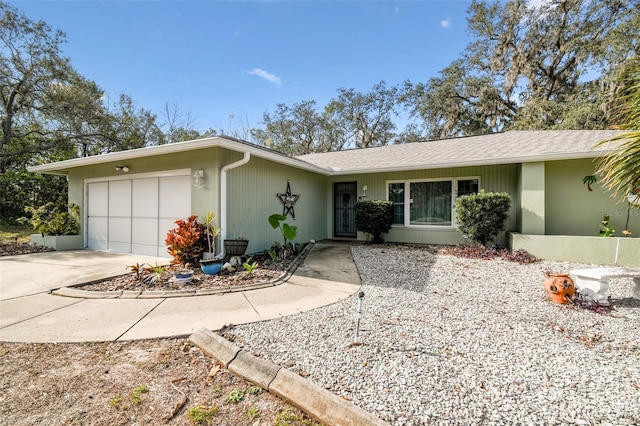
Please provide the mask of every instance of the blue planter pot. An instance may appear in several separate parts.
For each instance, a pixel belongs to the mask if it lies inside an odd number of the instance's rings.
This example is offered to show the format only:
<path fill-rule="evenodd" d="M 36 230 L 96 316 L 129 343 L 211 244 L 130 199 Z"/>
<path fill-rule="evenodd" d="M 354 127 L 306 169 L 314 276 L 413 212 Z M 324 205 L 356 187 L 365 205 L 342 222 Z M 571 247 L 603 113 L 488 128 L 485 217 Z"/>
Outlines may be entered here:
<path fill-rule="evenodd" d="M 200 264 L 201 268 L 204 273 L 208 275 L 217 275 L 220 271 L 222 267 L 222 261 L 218 260 L 214 260 L 202 261 L 201 259 Z"/>

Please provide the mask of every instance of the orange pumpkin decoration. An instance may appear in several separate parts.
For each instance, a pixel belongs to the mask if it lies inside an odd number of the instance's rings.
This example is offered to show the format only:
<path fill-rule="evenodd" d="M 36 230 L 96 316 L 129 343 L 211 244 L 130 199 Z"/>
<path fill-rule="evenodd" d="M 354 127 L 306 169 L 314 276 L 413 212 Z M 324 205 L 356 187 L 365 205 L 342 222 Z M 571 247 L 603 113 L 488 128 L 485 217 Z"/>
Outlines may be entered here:
<path fill-rule="evenodd" d="M 552 301 L 561 304 L 568 304 L 575 294 L 575 286 L 573 281 L 568 274 L 557 274 L 547 273 L 543 285 Z"/>

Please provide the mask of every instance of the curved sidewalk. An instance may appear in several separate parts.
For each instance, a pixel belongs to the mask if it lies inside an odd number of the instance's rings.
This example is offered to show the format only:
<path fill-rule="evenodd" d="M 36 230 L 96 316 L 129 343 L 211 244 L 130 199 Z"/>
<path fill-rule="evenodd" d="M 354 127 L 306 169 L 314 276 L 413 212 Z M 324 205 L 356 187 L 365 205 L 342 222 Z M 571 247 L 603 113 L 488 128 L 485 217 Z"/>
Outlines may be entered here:
<path fill-rule="evenodd" d="M 73 298 L 51 295 L 50 290 L 124 273 L 127 265 L 142 261 L 151 262 L 168 260 L 85 250 L 67 252 L 53 252 L 0 258 L 0 341 L 21 342 L 59 342 L 113 341 L 186 336 L 202 328 L 217 330 L 225 325 L 255 322 L 286 316 L 334 303 L 355 293 L 360 288 L 360 280 L 347 243 L 317 242 L 288 281 L 280 285 L 261 289 L 207 296 L 170 298 L 104 299 Z"/>

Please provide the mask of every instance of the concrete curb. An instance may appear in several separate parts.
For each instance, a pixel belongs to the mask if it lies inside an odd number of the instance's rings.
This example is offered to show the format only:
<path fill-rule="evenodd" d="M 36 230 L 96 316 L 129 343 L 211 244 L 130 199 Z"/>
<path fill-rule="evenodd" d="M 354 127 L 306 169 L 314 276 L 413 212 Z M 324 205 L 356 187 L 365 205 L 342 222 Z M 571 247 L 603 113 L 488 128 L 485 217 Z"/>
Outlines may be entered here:
<path fill-rule="evenodd" d="M 252 284 L 248 284 L 229 287 L 219 287 L 215 288 L 187 290 L 145 291 L 132 290 L 108 291 L 95 291 L 83 290 L 79 288 L 85 285 L 101 281 L 102 280 L 95 280 L 87 283 L 83 283 L 51 290 L 50 293 L 57 296 L 76 298 L 93 299 L 140 299 L 161 298 L 192 297 L 222 294 L 239 292 L 259 289 L 276 286 L 287 282 L 305 258 L 314 245 L 314 243 L 309 243 L 290 265 L 285 271 L 276 278 L 270 281 Z"/>
<path fill-rule="evenodd" d="M 203 328 L 191 335 L 189 340 L 213 358 L 232 372 L 256 384 L 288 401 L 315 419 L 328 425 L 345 426 L 376 425 L 382 426 L 389 424 L 350 402 L 343 399 L 323 388 L 296 374 L 271 362 L 256 357 L 242 350 L 236 345 L 207 329 Z"/>

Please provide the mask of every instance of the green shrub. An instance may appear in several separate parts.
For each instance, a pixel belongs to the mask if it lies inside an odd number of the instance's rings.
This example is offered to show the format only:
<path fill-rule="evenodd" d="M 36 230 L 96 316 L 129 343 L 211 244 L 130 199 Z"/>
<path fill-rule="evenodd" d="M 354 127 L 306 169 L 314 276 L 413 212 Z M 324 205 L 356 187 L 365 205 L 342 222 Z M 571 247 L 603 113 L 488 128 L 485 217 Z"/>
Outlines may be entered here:
<path fill-rule="evenodd" d="M 50 202 L 37 208 L 29 206 L 25 207 L 24 211 L 31 216 L 17 219 L 22 224 L 28 223 L 39 233 L 49 235 L 77 235 L 79 231 L 80 225 L 79 215 L 80 211 L 79 207 L 75 204 L 70 204 L 67 211 L 61 211 L 54 203 Z"/>
<path fill-rule="evenodd" d="M 475 194 L 461 196 L 456 199 L 456 208 L 455 206 L 457 227 L 465 237 L 469 238 L 484 246 L 489 242 L 494 240 L 500 231 L 505 230 L 505 223 L 511 203 L 511 197 L 506 193 L 487 193 L 481 191 Z"/>
<path fill-rule="evenodd" d="M 355 218 L 355 222 L 357 230 L 367 233 L 371 235 L 373 243 L 383 243 L 382 234 L 388 232 L 391 228 L 393 221 L 393 203 L 388 201 L 380 200 L 357 201 L 354 206 Z"/>

